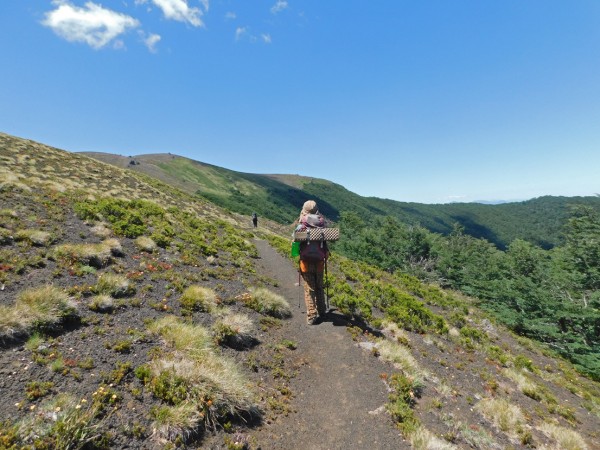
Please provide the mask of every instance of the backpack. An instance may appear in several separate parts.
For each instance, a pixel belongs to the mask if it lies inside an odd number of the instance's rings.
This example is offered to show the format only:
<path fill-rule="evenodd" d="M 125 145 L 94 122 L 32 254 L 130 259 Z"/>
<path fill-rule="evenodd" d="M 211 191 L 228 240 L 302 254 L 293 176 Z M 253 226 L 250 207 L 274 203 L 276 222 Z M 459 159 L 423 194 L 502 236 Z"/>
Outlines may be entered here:
<path fill-rule="evenodd" d="M 317 262 L 324 261 L 327 257 L 328 252 L 327 245 L 325 241 L 318 240 L 309 241 L 301 242 L 300 249 L 300 259 L 304 261 L 308 261 Z"/>

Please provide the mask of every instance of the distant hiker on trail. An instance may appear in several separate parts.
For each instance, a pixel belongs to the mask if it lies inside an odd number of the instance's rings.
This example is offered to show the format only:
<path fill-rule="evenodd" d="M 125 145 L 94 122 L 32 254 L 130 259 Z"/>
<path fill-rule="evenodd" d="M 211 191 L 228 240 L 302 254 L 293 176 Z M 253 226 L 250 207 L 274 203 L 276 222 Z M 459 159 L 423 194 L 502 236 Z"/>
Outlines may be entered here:
<path fill-rule="evenodd" d="M 257 228 L 258 219 L 257 214 L 255 211 L 252 215 L 252 220 L 254 228 Z"/>
<path fill-rule="evenodd" d="M 300 271 L 304 280 L 304 295 L 307 313 L 307 324 L 314 325 L 320 323 L 326 313 L 326 309 L 323 274 L 324 270 L 324 266 L 329 254 L 326 241 L 313 240 L 300 243 Z M 298 224 L 295 231 L 303 231 L 314 228 L 322 228 L 326 225 L 323 217 L 318 211 L 316 201 L 308 200 L 304 204 L 298 220 Z"/>

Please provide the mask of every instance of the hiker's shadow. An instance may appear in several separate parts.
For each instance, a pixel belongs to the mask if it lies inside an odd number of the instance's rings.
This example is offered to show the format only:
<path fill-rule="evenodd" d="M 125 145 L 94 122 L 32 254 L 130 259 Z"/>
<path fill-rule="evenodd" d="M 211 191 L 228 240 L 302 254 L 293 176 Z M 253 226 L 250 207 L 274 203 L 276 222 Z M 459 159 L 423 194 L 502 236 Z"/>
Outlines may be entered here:
<path fill-rule="evenodd" d="M 352 326 L 360 328 L 363 332 L 367 332 L 375 336 L 380 337 L 384 335 L 378 330 L 373 328 L 366 322 L 360 318 L 350 317 L 341 313 L 334 309 L 330 309 L 322 318 L 322 322 L 329 322 L 336 326 L 352 327 Z"/>

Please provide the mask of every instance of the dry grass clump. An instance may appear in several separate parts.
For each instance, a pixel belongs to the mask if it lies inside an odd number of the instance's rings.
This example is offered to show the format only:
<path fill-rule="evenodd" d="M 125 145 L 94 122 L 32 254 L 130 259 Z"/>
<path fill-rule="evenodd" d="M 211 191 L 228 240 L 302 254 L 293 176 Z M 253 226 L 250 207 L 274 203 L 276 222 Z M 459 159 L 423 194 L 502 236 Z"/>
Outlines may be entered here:
<path fill-rule="evenodd" d="M 200 358 L 202 354 L 208 352 L 212 347 L 212 337 L 208 330 L 199 326 L 194 326 L 184 323 L 174 316 L 167 316 L 159 320 L 150 323 L 148 326 L 150 332 L 160 335 L 167 343 L 171 347 L 175 350 L 181 352 Z"/>
<path fill-rule="evenodd" d="M 91 233 L 98 237 L 106 239 L 110 236 L 111 236 L 112 232 L 104 223 L 100 223 L 95 225 L 90 229 Z"/>
<path fill-rule="evenodd" d="M 264 288 L 249 288 L 250 294 L 249 298 L 243 298 L 247 306 L 262 314 L 269 315 L 278 318 L 286 318 L 291 317 L 291 309 L 289 303 L 283 297 Z"/>
<path fill-rule="evenodd" d="M 55 248 L 54 253 L 55 256 L 60 259 L 64 259 L 71 263 L 78 263 L 91 266 L 97 268 L 102 268 L 110 263 L 112 254 L 111 249 L 107 244 L 63 244 Z"/>
<path fill-rule="evenodd" d="M 17 190 L 21 190 L 26 192 L 30 192 L 33 190 L 29 186 L 21 182 L 19 177 L 11 173 L 7 172 L 0 172 L 0 191 L 3 191 L 12 189 Z"/>
<path fill-rule="evenodd" d="M 511 437 L 517 437 L 522 431 L 523 424 L 525 423 L 524 415 L 518 406 L 512 404 L 508 401 L 504 399 L 486 398 L 480 401 L 475 407 L 486 419 L 492 423 L 499 429 Z"/>
<path fill-rule="evenodd" d="M 54 238 L 50 233 L 44 231 L 32 229 L 25 229 L 23 230 L 18 230 L 14 236 L 15 240 L 20 241 L 24 241 L 36 246 L 48 246 L 53 242 Z"/>
<path fill-rule="evenodd" d="M 41 404 L 37 413 L 22 420 L 16 425 L 19 444 L 27 444 L 21 448 L 76 449 L 88 448 L 92 443 L 100 441 L 103 437 L 103 432 L 99 431 L 103 421 L 102 412 L 104 405 L 100 402 L 106 399 L 102 395 L 93 402 L 78 401 L 74 396 L 67 394 L 62 394 Z"/>
<path fill-rule="evenodd" d="M 13 241 L 13 236 L 10 230 L 6 229 L 7 228 L 0 227 L 0 245 L 8 245 L 12 243 Z"/>
<path fill-rule="evenodd" d="M 234 416 L 242 416 L 257 412 L 246 380 L 234 362 L 215 352 L 209 331 L 200 326 L 185 323 L 170 315 L 148 325 L 149 330 L 160 335 L 172 352 L 151 362 L 149 366 L 150 374 L 147 384 L 156 397 L 160 398 L 171 405 L 160 408 L 156 414 L 153 426 L 156 434 L 167 439 L 172 439 L 179 435 L 185 436 L 194 432 L 199 424 L 210 429 L 216 427 L 219 419 Z"/>
<path fill-rule="evenodd" d="M 203 311 L 210 312 L 215 311 L 218 304 L 218 300 L 216 294 L 212 289 L 196 285 L 192 285 L 183 292 L 180 298 L 180 303 L 182 308 L 187 311 Z"/>
<path fill-rule="evenodd" d="M 97 295 L 91 298 L 88 304 L 88 308 L 93 311 L 98 312 L 111 312 L 114 308 L 114 299 L 110 295 L 100 294 L 102 295 Z"/>
<path fill-rule="evenodd" d="M 526 395 L 534 399 L 538 400 L 541 398 L 540 391 L 538 385 L 527 377 L 523 372 L 513 369 L 506 368 L 502 370 L 502 374 L 513 381 L 517 384 L 518 389 Z"/>
<path fill-rule="evenodd" d="M 414 377 L 423 378 L 427 375 L 412 355 L 409 348 L 400 344 L 386 340 L 381 340 L 375 345 L 381 359 L 393 363 L 395 367 L 401 370 L 405 373 Z"/>
<path fill-rule="evenodd" d="M 73 300 L 69 297 L 67 293 L 56 287 L 50 285 L 44 287 L 25 290 L 19 294 L 15 303 L 12 307 L 0 305 L 0 339 L 12 337 L 23 334 L 29 334 L 34 327 L 51 326 L 56 324 L 66 317 L 74 315 L 75 311 L 75 305 Z"/>
<path fill-rule="evenodd" d="M 107 246 L 110 250 L 112 255 L 115 256 L 123 256 L 124 254 L 122 247 L 122 246 L 119 240 L 115 238 L 108 238 L 108 239 L 103 240 L 102 245 Z"/>
<path fill-rule="evenodd" d="M 437 437 L 423 426 L 421 426 L 410 435 L 410 441 L 413 449 L 418 450 L 451 450 L 459 448 Z"/>
<path fill-rule="evenodd" d="M 155 241 L 151 238 L 146 236 L 139 236 L 139 237 L 135 239 L 134 243 L 137 248 L 141 251 L 145 251 L 146 252 L 151 253 L 157 249 L 157 245 Z"/>
<path fill-rule="evenodd" d="M 128 278 L 122 275 L 111 273 L 104 273 L 100 275 L 96 284 L 93 288 L 93 291 L 98 294 L 103 294 L 112 296 L 114 298 L 124 297 L 132 294 L 135 290 Z"/>
<path fill-rule="evenodd" d="M 185 442 L 194 432 L 199 426 L 201 419 L 196 407 L 192 402 L 171 406 L 162 406 L 153 411 L 154 421 L 152 425 L 153 431 L 153 436 L 173 441 L 179 438 Z"/>
<path fill-rule="evenodd" d="M 235 348 L 242 347 L 247 347 L 251 345 L 254 340 L 251 334 L 253 328 L 253 324 L 250 318 L 244 314 L 237 314 L 227 313 L 216 321 L 212 328 L 217 343 L 228 345 Z"/>
<path fill-rule="evenodd" d="M 580 434 L 573 430 L 551 423 L 545 423 L 537 428 L 550 438 L 556 441 L 554 445 L 550 446 L 544 446 L 540 447 L 540 450 L 587 450 L 588 447 L 585 441 Z"/>

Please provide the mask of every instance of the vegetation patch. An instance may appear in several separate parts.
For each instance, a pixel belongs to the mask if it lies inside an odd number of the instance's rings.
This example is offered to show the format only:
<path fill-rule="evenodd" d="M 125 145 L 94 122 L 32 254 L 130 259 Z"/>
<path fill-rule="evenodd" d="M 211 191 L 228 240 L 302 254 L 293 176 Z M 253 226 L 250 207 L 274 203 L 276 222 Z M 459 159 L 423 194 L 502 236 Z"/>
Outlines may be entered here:
<path fill-rule="evenodd" d="M 291 317 L 291 309 L 289 304 L 285 298 L 265 288 L 258 287 L 249 289 L 249 295 L 241 297 L 241 300 L 250 308 L 262 314 L 278 318 L 287 318 Z"/>
<path fill-rule="evenodd" d="M 53 326 L 60 323 L 64 318 L 76 316 L 75 303 L 64 291 L 56 287 L 50 285 L 39 288 L 34 288 L 23 291 L 18 295 L 14 306 L 8 306 L 0 305 L 0 339 L 12 338 L 17 336 L 30 334 L 36 328 L 44 328 Z"/>
<path fill-rule="evenodd" d="M 570 429 L 551 423 L 544 423 L 537 428 L 556 442 L 555 448 L 563 450 L 587 450 L 588 448 L 587 444 L 585 441 L 577 431 Z"/>
<path fill-rule="evenodd" d="M 17 241 L 23 241 L 36 246 L 49 246 L 53 242 L 54 238 L 51 233 L 46 232 L 41 230 L 29 229 L 19 230 L 15 233 L 14 239 Z"/>
<path fill-rule="evenodd" d="M 216 310 L 218 304 L 218 300 L 216 294 L 212 289 L 197 285 L 192 285 L 184 290 L 179 300 L 181 306 L 184 313 L 189 313 L 193 311 L 200 311 L 211 312 Z"/>
<path fill-rule="evenodd" d="M 216 320 L 212 327 L 212 329 L 216 343 L 220 345 L 226 345 L 235 348 L 245 348 L 250 346 L 256 341 L 252 335 L 253 324 L 249 317 L 244 314 L 237 314 L 227 313 Z"/>
<path fill-rule="evenodd" d="M 136 373 L 146 378 L 146 385 L 156 397 L 167 403 L 156 411 L 154 427 L 163 438 L 171 439 L 179 433 L 188 436 L 198 431 L 197 426 L 214 429 L 222 419 L 229 417 L 241 417 L 258 414 L 258 410 L 254 404 L 253 396 L 247 383 L 236 364 L 215 352 L 209 331 L 201 326 L 184 323 L 170 316 L 148 324 L 150 331 L 159 334 L 165 341 L 170 351 L 150 363 L 148 373 L 138 369 Z"/>
<path fill-rule="evenodd" d="M 64 244 L 54 248 L 54 256 L 59 259 L 65 260 L 68 264 L 73 264 L 77 263 L 94 267 L 95 268 L 102 268 L 110 264 L 112 253 L 111 247 L 105 244 Z"/>
<path fill-rule="evenodd" d="M 525 423 L 525 418 L 521 410 L 518 406 L 511 404 L 508 400 L 500 398 L 484 398 L 475 407 L 486 419 L 492 423 L 501 431 L 513 438 L 518 438 L 524 432 L 523 427 Z"/>
<path fill-rule="evenodd" d="M 139 236 L 139 237 L 135 239 L 134 243 L 135 245 L 139 250 L 151 253 L 157 249 L 158 247 L 156 243 L 152 238 L 145 236 Z"/>
<path fill-rule="evenodd" d="M 130 280 L 126 276 L 109 272 L 105 272 L 99 276 L 98 280 L 95 286 L 93 286 L 92 291 L 97 294 L 104 295 L 108 295 L 114 298 L 129 296 L 135 294 L 135 288 Z"/>

